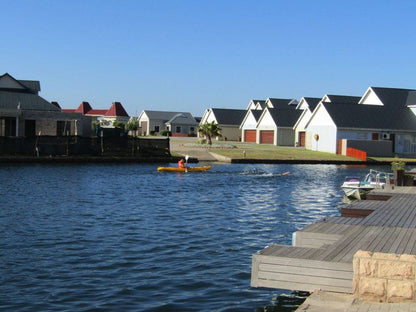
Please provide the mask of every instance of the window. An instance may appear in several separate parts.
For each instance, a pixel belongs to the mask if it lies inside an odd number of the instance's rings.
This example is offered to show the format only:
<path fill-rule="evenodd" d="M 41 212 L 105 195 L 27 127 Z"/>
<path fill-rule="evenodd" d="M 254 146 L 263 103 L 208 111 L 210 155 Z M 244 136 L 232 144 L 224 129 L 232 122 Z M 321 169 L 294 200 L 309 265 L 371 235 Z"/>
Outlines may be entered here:
<path fill-rule="evenodd" d="M 180 126 L 176 126 L 176 133 L 180 133 L 181 131 L 181 127 Z"/>
<path fill-rule="evenodd" d="M 155 126 L 154 130 L 155 129 L 154 131 L 156 132 L 159 132 L 159 126 Z"/>

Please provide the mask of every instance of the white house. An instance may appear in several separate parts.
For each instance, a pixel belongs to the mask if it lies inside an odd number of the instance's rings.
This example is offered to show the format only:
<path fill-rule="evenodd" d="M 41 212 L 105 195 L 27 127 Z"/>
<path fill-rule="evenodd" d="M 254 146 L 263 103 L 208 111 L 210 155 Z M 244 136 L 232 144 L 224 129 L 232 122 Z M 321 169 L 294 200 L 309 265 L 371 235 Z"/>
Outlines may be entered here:
<path fill-rule="evenodd" d="M 258 121 L 257 128 L 257 143 L 264 144 L 272 144 L 280 146 L 293 146 L 295 141 L 295 133 L 294 126 L 303 111 L 295 109 L 295 107 L 291 108 L 287 108 L 275 109 L 266 107 L 263 111 Z"/>
<path fill-rule="evenodd" d="M 351 141 L 361 146 L 361 149 L 375 153 L 378 145 L 383 147 L 384 156 L 390 156 L 395 153 L 408 156 L 416 154 L 416 116 L 413 112 L 416 102 L 416 90 L 370 87 L 358 102 L 340 103 L 319 102 L 306 126 L 307 135 L 311 138 L 310 143 L 307 148 L 314 150 L 336 153 L 339 149 L 338 145 L 342 139 Z M 390 150 L 386 150 L 385 146 L 390 146 Z"/>
<path fill-rule="evenodd" d="M 255 109 L 251 109 L 249 110 L 248 110 L 240 126 L 242 142 L 256 142 L 257 138 L 257 124 L 260 117 L 263 111 L 261 110 Z"/>
<path fill-rule="evenodd" d="M 302 111 L 301 115 L 295 124 L 294 129 L 295 127 L 295 146 L 306 147 L 306 131 L 305 127 L 311 116 L 313 111 L 321 100 L 320 98 L 306 97 L 302 97 L 296 108 L 297 109 Z"/>

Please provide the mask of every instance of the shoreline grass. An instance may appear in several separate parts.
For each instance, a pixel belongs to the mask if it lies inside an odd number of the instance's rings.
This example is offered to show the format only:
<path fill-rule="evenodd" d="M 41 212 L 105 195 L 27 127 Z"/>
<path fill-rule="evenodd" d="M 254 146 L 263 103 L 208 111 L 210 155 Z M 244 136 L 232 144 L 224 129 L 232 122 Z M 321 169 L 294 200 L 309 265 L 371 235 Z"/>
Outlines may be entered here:
<path fill-rule="evenodd" d="M 252 143 L 231 141 L 213 141 L 212 147 L 206 144 L 199 144 L 197 138 L 176 138 L 171 140 L 185 148 L 201 148 L 206 149 L 216 154 L 238 160 L 243 159 L 256 159 L 261 160 L 265 159 L 276 160 L 305 160 L 339 161 L 343 161 L 347 162 L 352 161 L 360 161 L 355 158 L 337 154 L 310 150 L 300 147 L 285 147 L 272 145 Z M 406 163 L 416 163 L 416 158 L 384 157 L 368 157 L 367 161 L 383 163 L 397 161 L 402 161 Z"/>

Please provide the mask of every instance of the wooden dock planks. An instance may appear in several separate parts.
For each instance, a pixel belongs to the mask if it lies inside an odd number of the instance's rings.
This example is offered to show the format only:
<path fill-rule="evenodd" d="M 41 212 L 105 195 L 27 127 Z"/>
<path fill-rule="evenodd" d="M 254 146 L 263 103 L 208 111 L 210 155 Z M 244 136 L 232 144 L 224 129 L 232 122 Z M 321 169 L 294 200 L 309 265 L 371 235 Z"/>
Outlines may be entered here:
<path fill-rule="evenodd" d="M 364 250 L 376 252 L 416 254 L 416 188 L 407 188 L 403 190 L 397 187 L 390 193 L 382 192 L 375 194 L 374 199 L 383 198 L 383 200 L 372 200 L 358 201 L 345 206 L 344 209 L 365 210 L 373 210 L 370 214 L 361 218 L 329 217 L 308 226 L 294 234 L 293 246 L 277 245 L 272 245 L 253 255 L 252 276 L 252 286 L 311 291 L 318 289 L 333 291 L 352 292 L 352 259 L 357 250 Z"/>

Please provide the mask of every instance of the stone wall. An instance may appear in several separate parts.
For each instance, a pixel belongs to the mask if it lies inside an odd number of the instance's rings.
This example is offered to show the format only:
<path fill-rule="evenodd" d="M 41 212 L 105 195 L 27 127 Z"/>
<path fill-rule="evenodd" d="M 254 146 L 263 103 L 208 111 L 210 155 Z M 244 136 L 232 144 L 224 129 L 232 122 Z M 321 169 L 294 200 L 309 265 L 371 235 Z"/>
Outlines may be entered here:
<path fill-rule="evenodd" d="M 393 303 L 398 302 L 416 302 L 415 290 L 416 282 L 415 278 L 416 266 L 416 255 L 379 253 L 379 252 L 358 251 L 354 256 L 353 265 L 354 269 L 353 292 L 359 299 L 368 301 Z"/>

